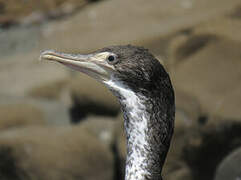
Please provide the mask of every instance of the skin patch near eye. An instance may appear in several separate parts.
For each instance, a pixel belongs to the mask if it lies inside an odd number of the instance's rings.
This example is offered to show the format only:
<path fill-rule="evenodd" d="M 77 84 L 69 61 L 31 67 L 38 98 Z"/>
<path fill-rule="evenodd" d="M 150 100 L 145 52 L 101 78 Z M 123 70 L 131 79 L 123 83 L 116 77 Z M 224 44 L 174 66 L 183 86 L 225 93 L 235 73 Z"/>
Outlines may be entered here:
<path fill-rule="evenodd" d="M 100 60 L 100 59 L 103 60 L 104 60 L 110 55 L 112 54 L 108 52 L 102 52 L 97 54 L 93 57 Z"/>

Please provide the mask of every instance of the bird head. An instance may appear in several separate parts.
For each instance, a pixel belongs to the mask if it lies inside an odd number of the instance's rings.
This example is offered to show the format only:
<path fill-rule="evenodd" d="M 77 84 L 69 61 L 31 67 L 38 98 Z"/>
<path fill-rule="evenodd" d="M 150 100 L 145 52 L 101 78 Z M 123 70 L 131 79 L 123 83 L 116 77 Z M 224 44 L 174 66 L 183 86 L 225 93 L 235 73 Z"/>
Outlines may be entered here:
<path fill-rule="evenodd" d="M 127 163 L 126 179 L 132 179 L 132 177 L 143 177 L 138 179 L 161 179 L 161 171 L 169 145 L 173 130 L 175 106 L 174 103 L 174 94 L 169 76 L 157 59 L 144 48 L 128 45 L 124 46 L 114 46 L 103 48 L 92 53 L 83 55 L 79 54 L 69 54 L 52 51 L 45 51 L 41 54 L 40 59 L 56 61 L 76 70 L 84 73 L 105 84 L 119 99 L 123 111 L 125 122 L 125 128 L 127 136 L 128 155 L 130 159 Z M 138 159 L 140 154 L 144 154 L 147 157 Z M 147 148 L 149 144 L 152 148 Z M 143 161 L 144 164 L 138 164 Z M 140 170 L 141 174 L 136 171 Z M 137 153 L 133 153 L 135 149 Z M 133 160 L 137 157 L 137 161 Z M 151 160 L 144 158 L 152 158 Z M 135 163 L 135 167 L 131 165 Z M 133 142 L 134 139 L 138 140 Z"/>
<path fill-rule="evenodd" d="M 133 90 L 133 91 L 137 91 L 141 89 L 155 87 L 156 85 L 160 85 L 160 80 L 168 78 L 168 75 L 161 64 L 159 62 L 148 50 L 143 48 L 129 45 L 123 46 L 112 46 L 101 49 L 89 54 L 70 54 L 62 53 L 50 50 L 44 51 L 39 58 L 52 61 L 56 61 L 78 71 L 82 72 L 105 84 L 110 88 L 115 90 L 116 84 L 120 84 Z M 113 83 L 108 82 L 116 82 L 114 87 Z"/>

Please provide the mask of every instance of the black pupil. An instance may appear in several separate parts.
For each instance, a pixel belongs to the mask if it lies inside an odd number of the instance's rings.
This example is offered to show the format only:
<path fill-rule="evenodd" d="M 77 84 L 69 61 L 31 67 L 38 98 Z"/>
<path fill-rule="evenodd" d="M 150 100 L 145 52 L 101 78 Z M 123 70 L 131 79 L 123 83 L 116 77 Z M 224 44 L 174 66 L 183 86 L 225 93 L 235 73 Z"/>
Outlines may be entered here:
<path fill-rule="evenodd" d="M 108 59 L 110 61 L 114 61 L 115 59 L 115 57 L 113 56 L 109 56 Z"/>

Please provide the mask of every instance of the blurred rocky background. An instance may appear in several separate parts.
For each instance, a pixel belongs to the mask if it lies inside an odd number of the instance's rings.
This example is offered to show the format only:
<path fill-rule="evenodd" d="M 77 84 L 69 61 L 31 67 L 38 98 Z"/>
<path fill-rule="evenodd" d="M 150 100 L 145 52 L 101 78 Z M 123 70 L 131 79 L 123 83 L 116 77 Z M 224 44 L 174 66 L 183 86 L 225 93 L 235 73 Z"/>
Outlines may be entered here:
<path fill-rule="evenodd" d="M 0 180 L 7 180 L 116 180 L 123 179 L 125 156 L 125 140 L 123 130 L 123 121 L 118 103 L 106 88 L 84 75 L 70 70 L 55 63 L 39 62 L 38 58 L 42 50 L 49 49 L 75 53 L 85 53 L 108 45 L 129 44 L 144 46 L 164 62 L 169 72 L 175 88 L 176 96 L 176 121 L 174 138 L 164 168 L 163 175 L 166 180 L 241 180 L 241 0 L 154 0 L 150 1 L 142 0 L 105 0 L 101 1 L 87 0 L 0 0 Z"/>

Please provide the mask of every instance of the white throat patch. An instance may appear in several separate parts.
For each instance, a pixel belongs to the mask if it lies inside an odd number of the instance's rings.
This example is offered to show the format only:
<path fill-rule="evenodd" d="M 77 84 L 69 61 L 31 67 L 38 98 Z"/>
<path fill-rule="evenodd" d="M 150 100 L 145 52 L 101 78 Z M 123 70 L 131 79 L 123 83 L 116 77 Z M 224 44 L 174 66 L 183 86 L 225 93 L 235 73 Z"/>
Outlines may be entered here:
<path fill-rule="evenodd" d="M 130 136 L 129 137 L 128 141 L 132 144 L 132 148 L 131 151 L 132 151 L 127 158 L 126 167 L 126 171 L 125 180 L 143 180 L 145 175 L 149 175 L 147 171 L 146 172 L 148 152 L 147 151 L 143 151 L 144 147 L 149 147 L 149 145 L 147 141 L 147 136 L 149 136 L 145 133 L 148 132 L 148 128 L 147 123 L 150 116 L 146 111 L 145 107 L 142 102 L 143 100 L 137 96 L 134 92 L 130 90 L 122 84 L 116 81 L 110 80 L 105 82 L 106 85 L 110 87 L 116 91 L 124 98 L 123 102 L 128 110 L 129 116 L 129 127 L 130 128 L 126 129 L 126 133 Z"/>

